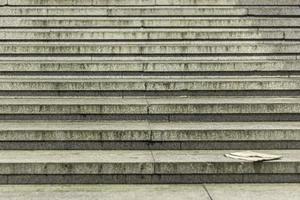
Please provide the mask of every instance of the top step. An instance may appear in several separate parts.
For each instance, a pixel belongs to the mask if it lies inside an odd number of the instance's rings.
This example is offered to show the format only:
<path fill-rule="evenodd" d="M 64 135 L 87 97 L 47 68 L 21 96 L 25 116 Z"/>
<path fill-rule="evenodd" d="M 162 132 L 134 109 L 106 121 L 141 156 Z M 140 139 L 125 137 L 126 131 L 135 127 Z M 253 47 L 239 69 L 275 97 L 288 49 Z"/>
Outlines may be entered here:
<path fill-rule="evenodd" d="M 0 0 L 0 5 L 16 5 L 20 6 L 33 5 L 87 5 L 100 5 L 98 6 L 111 5 L 119 6 L 126 5 L 227 5 L 232 5 L 230 6 L 239 5 L 278 5 L 282 6 L 287 5 L 300 5 L 300 0 Z"/>

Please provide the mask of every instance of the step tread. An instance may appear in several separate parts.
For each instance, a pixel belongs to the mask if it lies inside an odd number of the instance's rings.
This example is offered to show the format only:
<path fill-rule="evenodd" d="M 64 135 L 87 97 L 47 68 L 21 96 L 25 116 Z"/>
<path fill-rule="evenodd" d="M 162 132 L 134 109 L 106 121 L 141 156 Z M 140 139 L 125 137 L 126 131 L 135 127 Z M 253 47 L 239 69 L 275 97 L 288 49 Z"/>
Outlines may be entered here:
<path fill-rule="evenodd" d="M 100 150 L 62 150 L 58 151 L 42 150 L 33 151 L 19 150 L 17 151 L 9 150 L 7 151 L 0 151 L 0 165 L 6 163 L 79 163 L 243 163 L 243 161 L 229 158 L 225 157 L 224 154 L 234 152 L 233 150 L 170 150 L 166 151 L 152 150 L 136 150 L 132 151 L 124 150 L 114 150 L 110 151 L 108 150 L 104 151 Z M 267 163 L 278 163 L 291 162 L 300 163 L 300 150 L 257 150 L 257 152 L 278 155 L 283 155 L 282 159 L 264 162 Z M 245 163 L 252 163 L 250 162 L 244 161 Z"/>
<path fill-rule="evenodd" d="M 117 0 L 112 0 L 108 1 L 98 0 L 62 0 L 58 2 L 56 1 L 45 1 L 39 2 L 41 1 L 27 0 L 1 0 L 0 5 L 19 5 L 17 6 L 26 5 L 82 5 L 106 5 L 104 6 L 111 5 L 227 5 L 283 5 L 300 5 L 300 0 L 277 0 L 273 1 L 263 0 L 208 0 L 202 1 L 204 0 L 158 0 L 160 1 L 154 0 L 121 0 L 123 1 Z"/>
<path fill-rule="evenodd" d="M 62 130 L 60 131 L 69 130 L 84 130 L 88 131 L 99 130 L 114 130 L 118 131 L 143 130 L 161 130 L 165 131 L 170 130 L 214 130 L 273 130 L 300 130 L 300 122 L 233 122 L 211 122 L 207 123 L 203 122 L 167 122 L 169 123 L 163 122 L 123 121 L 75 121 L 47 121 L 47 124 L 43 121 L 0 121 L 0 131 L 26 131 L 43 130 L 48 131 Z"/>
<path fill-rule="evenodd" d="M 46 123 L 43 121 L 9 121 L 11 122 L 0 121 L 0 141 L 5 142 L 21 141 L 28 142 L 45 142 L 49 141 L 64 142 L 78 141 L 93 142 L 103 142 L 107 141 L 114 142 L 159 142 L 163 141 L 168 142 L 200 142 L 217 141 L 234 142 L 242 141 L 253 142 L 266 141 L 270 142 L 281 141 L 300 141 L 299 133 L 300 129 L 300 122 L 251 122 L 247 123 L 243 122 L 215 122 L 207 123 L 201 122 L 197 123 L 193 122 L 180 122 L 176 123 L 136 121 L 103 121 L 93 122 L 89 121 L 85 122 L 81 121 L 51 121 Z"/>
<path fill-rule="evenodd" d="M 248 15 L 255 16 L 268 15 L 275 16 L 294 16 L 292 15 L 298 16 L 299 14 L 300 8 L 295 6 L 287 6 L 283 7 L 273 6 L 255 6 L 251 7 L 241 6 L 172 6 L 153 6 L 117 7 L 113 6 L 99 7 L 87 6 L 83 7 L 77 6 L 66 6 L 62 7 L 58 6 L 50 6 L 52 7 L 42 6 L 44 7 L 39 6 L 37 7 L 32 6 L 28 7 L 4 7 L 0 8 L 1 15 L 6 16 L 33 16 L 31 15 L 40 16 L 65 16 L 78 16 L 82 15 L 89 16 L 163 16 L 215 16 L 250 16 Z"/>
<path fill-rule="evenodd" d="M 27 76 L 0 76 L 0 82 L 8 82 L 6 83 L 13 82 L 44 82 L 53 83 L 57 82 L 64 83 L 72 82 L 76 83 L 95 82 L 122 82 L 126 83 L 135 82 L 192 82 L 284 82 L 296 82 L 300 81 L 300 77 L 295 75 L 296 76 L 276 76 L 278 77 L 270 76 L 261 76 L 257 77 L 253 76 L 244 77 L 234 76 L 200 76 L 202 77 L 194 76 L 158 76 L 160 77 L 154 76 L 114 76 L 116 75 L 108 76 L 88 76 L 84 75 L 80 76 L 41 76 L 39 77 L 35 76 L 31 76 L 25 75 Z"/>
<path fill-rule="evenodd" d="M 135 98 L 131 97 L 81 97 L 18 97 L 0 97 L 0 104 L 3 105 L 68 105 L 160 105 L 171 105 L 182 104 L 186 105 L 193 104 L 208 104 L 206 105 L 213 104 L 268 104 L 272 105 L 279 104 L 300 104 L 300 97 L 197 97 L 199 98 L 191 97 L 180 97 L 158 98 L 147 98 L 139 97 Z"/>
<path fill-rule="evenodd" d="M 106 28 L 110 27 L 125 28 L 130 28 L 134 27 L 145 28 L 186 27 L 225 27 L 265 27 L 300 27 L 300 19 L 295 16 L 293 17 L 244 17 L 245 18 L 237 17 L 167 17 L 94 17 L 41 17 L 0 17 L 0 27 L 45 27 L 49 28 L 54 27 L 73 27 L 80 28 L 78 27 L 87 28 L 97 27 Z"/>

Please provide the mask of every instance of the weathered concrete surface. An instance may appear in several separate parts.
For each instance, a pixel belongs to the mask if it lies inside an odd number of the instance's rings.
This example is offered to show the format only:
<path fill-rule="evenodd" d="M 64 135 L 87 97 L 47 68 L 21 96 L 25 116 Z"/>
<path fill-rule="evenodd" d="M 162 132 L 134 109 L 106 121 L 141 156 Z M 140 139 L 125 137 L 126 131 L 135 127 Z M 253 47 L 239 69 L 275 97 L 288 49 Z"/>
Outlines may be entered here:
<path fill-rule="evenodd" d="M 299 174 L 300 160 L 300 155 L 299 150 L 281 150 L 259 151 L 258 152 L 282 155 L 283 159 L 271 161 L 256 163 L 231 159 L 224 156 L 225 153 L 233 152 L 232 150 L 222 151 L 205 151 L 203 150 L 185 151 L 95 151 L 83 151 L 0 151 L 0 174 L 9 176 L 12 175 L 69 175 L 108 175 L 120 174 L 125 175 L 140 175 L 144 174 L 153 175 L 180 175 L 182 176 L 190 174 L 209 175 L 235 174 L 240 175 L 275 174 L 280 175 Z"/>
<path fill-rule="evenodd" d="M 65 199 L 80 200 L 93 200 L 97 199 L 106 200 L 122 200 L 126 199 L 131 200 L 183 200 L 210 200 L 202 185 L 129 185 L 76 185 L 68 185 L 70 186 L 62 185 L 52 186 L 48 185 L 44 186 L 30 185 L 29 186 L 21 185 L 19 186 L 0 186 L 0 199 L 13 200 L 51 200 L 61 200 Z"/>
<path fill-rule="evenodd" d="M 300 185 L 296 184 L 231 184 L 205 185 L 207 192 L 205 190 L 203 185 L 197 185 L 58 185 L 54 186 L 46 185 L 36 185 L 0 186 L 0 195 L 3 199 L 10 200 L 59 200 L 67 199 L 80 200 L 92 200 L 96 199 L 107 200 L 122 200 L 124 199 L 137 200 L 143 199 L 148 200 L 238 200 L 242 199 L 273 200 L 286 200 L 287 198 L 290 200 L 298 200 L 300 193 L 299 189 Z M 208 191 L 210 198 L 207 193 Z"/>
<path fill-rule="evenodd" d="M 14 174 L 150 174 L 154 172 L 153 158 L 150 151 L 2 151 L 0 154 L 0 174 L 7 174 L 5 175 Z"/>
<path fill-rule="evenodd" d="M 246 97 L 230 98 L 208 98 L 210 97 L 202 98 L 96 98 L 98 97 L 76 98 L 69 97 L 63 98 L 34 98 L 30 97 L 18 98 L 13 98 L 5 97 L 0 99 L 0 112 L 2 115 L 9 114 L 88 114 L 164 114 L 241 114 L 260 113 L 267 114 L 294 113 L 296 114 L 300 112 L 300 99 L 291 97 L 289 98 L 279 98 L 271 97 L 267 98 L 256 97 L 250 98 Z"/>
<path fill-rule="evenodd" d="M 0 66 L 1 70 L 0 87 L 0 118 L 8 121 L 0 123 L 0 184 L 125 183 L 183 183 L 300 182 L 300 152 L 299 133 L 300 107 L 299 57 L 300 51 L 299 33 L 300 21 L 299 0 L 105 0 L 0 0 L 0 40 Z M 226 158 L 222 155 L 244 148 L 278 149 L 262 152 L 284 156 L 281 160 L 254 163 Z M 220 121 L 229 123 L 150 123 L 142 120 L 157 121 Z M 27 121 L 17 124 L 18 120 L 55 120 L 51 123 Z M 90 120 L 115 120 L 101 125 Z M 207 200 L 208 193 L 203 186 L 201 190 Z M 111 73 L 74 73 L 102 71 Z M 177 73 L 161 74 L 167 72 L 192 72 L 183 74 Z M 59 120 L 86 120 L 85 122 L 73 121 L 68 122 Z M 249 120 L 255 123 L 232 123 Z M 132 120 L 124 125 L 119 120 Z M 210 94 L 219 95 L 218 97 L 204 97 Z M 280 120 L 297 122 L 275 123 Z M 122 98 L 131 93 L 134 98 Z M 153 93 L 156 98 L 145 98 Z M 132 151 L 121 149 L 130 146 Z M 219 149 L 223 150 L 197 150 L 196 149 Z M 199 97 L 190 97 L 191 92 Z M 56 97 L 62 94 L 71 97 Z M 251 98 L 247 94 L 261 97 Z M 76 197 L 85 196 L 79 192 Z M 42 95 L 57 95 L 48 97 Z"/>
<path fill-rule="evenodd" d="M 103 0 L 53 0 L 3 0 L 3 4 L 14 5 L 300 5 L 300 0 L 204 0 L 206 1 L 200 0 L 109 0 L 111 1 Z"/>
<path fill-rule="evenodd" d="M 256 28 L 246 29 L 191 29 L 187 31 L 186 29 L 144 29 L 140 30 L 132 29 L 71 29 L 73 30 L 65 29 L 53 29 L 48 29 L 10 29 L 4 29 L 0 30 L 0 34 L 1 40 L 47 40 L 51 41 L 60 40 L 96 40 L 100 41 L 105 40 L 166 40 L 172 40 L 203 39 L 222 39 L 226 40 L 233 39 L 284 39 L 286 34 L 286 39 L 299 38 L 299 29 L 292 30 L 281 30 L 275 29 L 258 31 Z"/>
<path fill-rule="evenodd" d="M 239 173 L 253 174 L 260 173 L 265 174 L 288 173 L 299 173 L 299 163 L 296 161 L 300 159 L 300 156 L 297 150 L 285 151 L 286 150 L 257 151 L 277 155 L 281 155 L 284 157 L 280 160 L 277 160 L 268 162 L 258 163 L 249 162 L 245 162 L 238 160 L 227 158 L 223 155 L 227 152 L 235 152 L 230 150 L 226 151 L 186 151 L 182 150 L 180 151 L 152 151 L 153 156 L 155 161 L 155 172 L 159 174 L 199 174 L 203 173 L 212 174 L 222 174 L 226 173 L 233 174 L 241 174 Z"/>
<path fill-rule="evenodd" d="M 82 17 L 74 17 L 70 18 L 60 17 L 17 17 L 19 18 L 11 17 L 0 17 L 0 27 L 4 28 L 9 27 L 33 27 L 38 28 L 43 27 L 71 27 L 75 28 L 82 27 L 97 27 L 106 28 L 113 27 L 122 28 L 126 27 L 145 28 L 152 28 L 159 27 L 163 28 L 168 27 L 214 27 L 248 27 L 262 27 L 260 28 L 269 27 L 273 28 L 276 27 L 300 27 L 300 18 L 282 18 L 274 17 L 270 18 L 266 17 L 249 17 L 245 18 L 233 17 L 222 17 L 204 18 L 190 17 L 186 18 L 178 17 L 145 17 L 141 18 L 137 17 L 88 17 L 90 18 Z"/>
<path fill-rule="evenodd" d="M 227 41 L 195 42 L 186 41 L 182 42 L 149 42 L 145 43 L 141 42 L 92 42 L 78 43 L 72 42 L 68 43 L 50 42 L 45 43 L 41 42 L 0 42 L 0 54 L 4 55 L 19 54 L 42 54 L 46 55 L 50 54 L 62 54 L 66 55 L 70 54 L 72 55 L 81 54 L 116 55 L 120 54 L 125 55 L 131 54 L 136 55 L 160 54 L 164 55 L 183 54 L 194 54 L 198 55 L 217 54 L 262 54 L 291 54 L 300 53 L 300 42 L 281 42 L 276 41 L 268 42 L 259 42 Z"/>
<path fill-rule="evenodd" d="M 55 16 L 70 16 L 68 15 L 77 16 L 249 16 L 247 15 L 256 16 L 264 16 L 268 15 L 273 16 L 294 16 L 292 15 L 299 16 L 300 9 L 296 7 L 238 7 L 203 7 L 205 6 L 197 7 L 195 6 L 191 7 L 169 6 L 164 6 L 156 7 L 158 6 L 148 7 L 95 7 L 57 7 L 4 7 L 0 8 L 1 15 L 6 16 L 12 16 L 16 15 L 21 16 L 46 16 L 50 15 Z"/>
<path fill-rule="evenodd" d="M 250 184 L 252 185 L 246 184 L 222 184 L 216 185 L 210 184 L 212 185 L 205 185 L 209 193 L 212 200 L 241 200 L 239 199 L 248 200 L 254 200 L 252 199 L 259 200 L 298 200 L 300 195 L 300 184 Z"/>
<path fill-rule="evenodd" d="M 172 76 L 174 77 L 164 76 L 154 77 L 148 76 L 145 77 L 129 76 L 124 77 L 122 76 L 43 76 L 39 77 L 33 76 L 2 76 L 0 79 L 0 90 L 9 91 L 20 91 L 24 90 L 29 91 L 104 91 L 171 91 L 194 90 L 206 91 L 211 90 L 290 90 L 300 90 L 300 77 L 281 77 L 277 78 L 271 77 L 250 77 L 252 78 L 244 77 L 228 77 L 208 76 L 199 78 L 195 76 Z"/>
<path fill-rule="evenodd" d="M 261 72 L 284 71 L 300 71 L 300 61 L 284 60 L 286 61 L 278 60 L 274 60 L 266 61 L 262 60 L 254 61 L 212 61 L 192 60 L 188 61 L 176 60 L 163 60 L 159 61 L 147 60 L 134 61 L 126 60 L 106 61 L 96 60 L 92 61 L 89 59 L 78 61 L 68 61 L 66 57 L 65 61 L 30 60 L 18 61 L 14 61 L 6 60 L 0 61 L 0 71 L 3 72 L 94 72 L 138 72 L 209 72 L 252 72 L 257 71 Z M 5 79 L 5 76 L 1 77 Z"/>
<path fill-rule="evenodd" d="M 89 122 L 79 121 L 63 122 L 57 121 L 55 122 L 51 121 L 46 123 L 38 121 L 11 121 L 13 122 L 0 121 L 0 141 L 89 141 L 131 141 L 135 142 L 140 141 L 205 141 L 260 141 L 300 141 L 300 122 L 294 122 L 231 122 L 207 123 L 202 122 L 198 123 L 192 122 L 182 122 L 172 123 L 133 121 L 120 121 L 116 122 L 100 121 Z"/>

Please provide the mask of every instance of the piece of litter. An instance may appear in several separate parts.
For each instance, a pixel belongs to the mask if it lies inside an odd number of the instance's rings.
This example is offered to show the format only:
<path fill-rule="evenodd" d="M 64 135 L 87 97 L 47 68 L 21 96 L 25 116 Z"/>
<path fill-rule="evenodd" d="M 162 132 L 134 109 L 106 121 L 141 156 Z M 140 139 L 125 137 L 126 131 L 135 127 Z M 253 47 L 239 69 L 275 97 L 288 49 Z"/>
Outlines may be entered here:
<path fill-rule="evenodd" d="M 244 151 L 240 152 L 236 152 L 227 154 L 224 155 L 227 157 L 235 159 L 250 161 L 255 162 L 259 161 L 263 161 L 274 160 L 282 158 L 282 156 L 276 155 L 266 154 L 250 151 Z"/>

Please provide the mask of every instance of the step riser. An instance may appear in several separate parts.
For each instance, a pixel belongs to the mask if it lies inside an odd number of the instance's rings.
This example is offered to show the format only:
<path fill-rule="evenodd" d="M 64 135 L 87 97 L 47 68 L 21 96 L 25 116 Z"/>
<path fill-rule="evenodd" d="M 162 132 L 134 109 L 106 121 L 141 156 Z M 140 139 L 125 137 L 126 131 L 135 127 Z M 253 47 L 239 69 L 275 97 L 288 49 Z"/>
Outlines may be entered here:
<path fill-rule="evenodd" d="M 58 31 L 56 30 L 44 32 L 40 31 L 29 31 L 26 29 L 19 32 L 21 30 L 7 31 L 0 31 L 0 35 L 1 41 L 10 40 L 8 41 L 22 40 L 26 40 L 35 41 L 39 40 L 50 41 L 57 41 L 61 40 L 66 41 L 79 40 L 83 41 L 90 40 L 99 41 L 126 40 L 143 40 L 147 41 L 152 40 L 279 40 L 300 39 L 300 34 L 298 31 L 284 32 L 276 31 L 278 32 L 271 32 L 263 31 L 259 32 L 255 31 L 251 32 L 243 31 L 235 30 L 237 31 L 230 31 L 224 30 L 224 32 L 202 31 L 194 31 L 192 30 L 188 32 L 184 31 L 167 31 L 163 32 L 155 31 L 142 31 L 138 30 L 126 32 L 124 31 L 117 32 L 117 31 L 112 32 L 95 30 L 91 32 L 83 31 L 80 29 L 69 31 Z"/>
<path fill-rule="evenodd" d="M 171 62 L 158 62 L 149 61 L 133 62 L 131 63 L 124 60 L 123 62 L 117 61 L 111 63 L 91 62 L 89 59 L 85 62 L 72 63 L 64 62 L 46 62 L 36 63 L 37 61 L 28 60 L 18 63 L 4 61 L 0 62 L 0 72 L 22 72 L 26 73 L 35 72 L 41 72 L 45 73 L 50 72 L 64 73 L 69 72 L 69 73 L 82 72 L 93 72 L 91 73 L 100 72 L 112 73 L 115 72 L 131 72 L 160 73 L 179 72 L 182 74 L 191 72 L 192 73 L 200 72 L 211 73 L 217 72 L 221 73 L 234 72 L 238 72 L 242 73 L 253 72 L 261 73 L 266 72 L 300 72 L 300 61 L 251 61 L 253 62 L 245 61 L 235 61 L 225 62 L 227 61 L 211 62 L 200 61 L 188 62 L 177 61 Z"/>
<path fill-rule="evenodd" d="M 35 91 L 51 91 L 55 92 L 64 91 L 73 91 L 90 92 L 96 91 L 100 92 L 111 91 L 109 92 L 125 91 L 134 93 L 134 91 L 146 92 L 161 91 L 169 92 L 188 91 L 212 91 L 218 93 L 215 91 L 235 91 L 233 90 L 240 91 L 283 91 L 281 90 L 290 91 L 300 91 L 300 82 L 295 80 L 294 82 L 290 81 L 283 82 L 277 81 L 236 81 L 232 82 L 228 81 L 221 81 L 215 82 L 211 81 L 191 82 L 186 82 L 182 81 L 178 82 L 168 82 L 164 81 L 160 82 L 144 82 L 141 80 L 138 82 L 120 82 L 122 81 L 114 82 L 53 82 L 20 82 L 5 82 L 1 80 L 0 91 L 31 91 L 32 94 Z"/>
<path fill-rule="evenodd" d="M 200 114 L 191 114 L 187 115 L 183 114 L 171 114 L 173 115 L 161 114 L 157 115 L 151 114 L 144 115 L 132 114 L 128 115 L 124 114 L 114 115 L 108 115 L 100 114 L 102 115 L 83 114 L 53 115 L 39 114 L 35 115 L 31 114 L 18 114 L 14 115 L 10 114 L 0 114 L 0 120 L 46 120 L 50 121 L 65 120 L 110 120 L 115 121 L 113 120 L 139 121 L 139 120 L 143 121 L 145 120 L 157 122 L 180 122 L 178 121 L 187 122 L 189 121 L 194 122 L 267 122 L 265 121 L 271 122 L 300 121 L 300 114 L 254 114 L 249 113 L 245 114 Z"/>
<path fill-rule="evenodd" d="M 300 140 L 300 130 L 295 129 L 287 130 L 240 130 L 236 131 L 232 130 L 206 130 L 202 131 L 192 130 L 182 130 L 178 131 L 166 130 L 150 130 L 151 128 L 145 128 L 145 130 L 134 130 L 126 131 L 122 130 L 116 131 L 93 131 L 59 130 L 55 131 L 39 130 L 19 130 L 9 131 L 2 130 L 0 133 L 0 142 L 24 142 L 28 141 L 35 142 L 75 142 L 79 141 L 84 142 L 137 142 L 178 142 L 204 142 L 202 141 L 211 142 L 243 142 L 247 141 L 252 142 L 259 142 L 267 141 L 272 142 L 285 141 Z"/>
<path fill-rule="evenodd" d="M 227 18 L 191 18 L 174 18 L 176 17 L 168 18 L 128 18 L 124 17 L 120 18 L 107 18 L 101 17 L 95 18 L 91 17 L 91 18 L 74 17 L 70 19 L 55 17 L 50 18 L 40 17 L 34 17 L 36 18 L 28 17 L 21 17 L 17 18 L 11 17 L 2 17 L 0 20 L 0 27 L 5 28 L 19 28 L 23 27 L 42 28 L 49 28 L 53 27 L 60 28 L 69 27 L 78 28 L 82 27 L 83 28 L 93 27 L 104 28 L 131 28 L 135 27 L 140 28 L 146 28 L 179 27 L 211 27 L 209 28 L 218 27 L 249 27 L 253 28 L 258 27 L 289 27 L 293 28 L 300 27 L 300 19 L 298 18 Z"/>
<path fill-rule="evenodd" d="M 0 0 L 0 5 L 15 5 L 19 6 L 24 5 L 43 5 L 41 6 L 50 5 L 70 5 L 74 6 L 79 5 L 111 5 L 115 6 L 126 5 L 234 5 L 232 6 L 239 5 L 300 5 L 300 0 L 277 0 L 273 1 L 267 0 L 204 0 L 206 1 L 200 0 L 112 0 L 108 1 L 98 0 L 62 0 L 58 1 L 48 0 L 38 0 L 40 1 L 34 0 Z"/>
<path fill-rule="evenodd" d="M 179 175 L 183 176 L 191 174 L 199 175 L 203 174 L 208 175 L 216 174 L 221 175 L 226 175 L 234 174 L 242 176 L 243 175 L 257 175 L 270 174 L 281 175 L 298 174 L 300 175 L 298 170 L 299 164 L 298 162 L 271 162 L 267 163 L 239 162 L 225 162 L 219 161 L 211 162 L 208 167 L 206 161 L 193 163 L 194 162 L 158 162 L 160 161 L 152 162 L 130 162 L 128 163 L 124 162 L 118 163 L 114 162 L 110 163 L 97 163 L 93 162 L 83 163 L 76 163 L 68 162 L 66 163 L 57 161 L 57 163 L 47 163 L 43 162 L 29 163 L 1 163 L 0 168 L 0 175 L 25 175 L 29 176 L 40 175 L 66 175 L 64 176 L 73 175 L 116 175 L 120 174 L 129 175 Z"/>
<path fill-rule="evenodd" d="M 281 8 L 276 7 L 266 8 L 262 7 L 256 8 L 236 8 L 204 7 L 172 7 L 167 7 L 123 7 L 66 7 L 51 7 L 45 8 L 41 7 L 13 8 L 12 7 L 6 8 L 0 8 L 0 16 L 69 16 L 110 16 L 114 17 L 119 16 L 139 16 L 137 17 L 146 16 L 250 16 L 267 16 L 265 15 L 274 16 L 300 16 L 300 8 L 295 7 Z"/>
<path fill-rule="evenodd" d="M 294 97 L 300 95 L 300 90 L 255 90 L 239 90 L 241 91 L 233 90 L 206 91 L 193 90 L 189 91 L 158 91 L 160 90 L 154 91 L 94 91 L 66 91 L 62 90 L 60 91 L 0 91 L 0 96 L 10 96 L 8 97 L 17 96 L 28 96 L 33 97 L 31 96 L 39 97 L 48 96 L 55 97 L 53 96 L 62 97 L 68 97 L 66 96 L 72 97 L 76 96 L 81 97 L 85 96 L 96 97 L 140 97 L 183 97 L 181 96 L 188 97 L 212 97 L 210 96 L 219 97 L 226 96 L 230 97 L 231 96 L 236 97 L 249 96 L 258 97 L 262 96 L 269 97 Z"/>
<path fill-rule="evenodd" d="M 232 174 L 228 175 L 200 175 L 194 174 L 188 175 L 189 174 L 185 175 L 20 175 L 0 176 L 1 184 L 17 185 L 22 184 L 190 184 L 213 183 L 299 183 L 300 175 L 296 174 L 275 174 L 239 175 Z"/>
<path fill-rule="evenodd" d="M 132 76 L 143 77 L 155 77 L 160 78 L 162 75 L 163 77 L 170 76 L 179 76 L 183 78 L 190 76 L 197 76 L 201 78 L 209 76 L 215 76 L 216 78 L 221 76 L 225 77 L 236 76 L 240 78 L 251 76 L 261 76 L 288 77 L 295 76 L 299 77 L 300 73 L 300 70 L 293 70 L 287 71 L 243 71 L 245 72 L 239 71 L 230 71 L 226 72 L 222 71 L 202 72 L 196 71 L 198 72 L 191 72 L 193 71 L 187 72 L 174 71 L 168 72 L 141 72 L 135 71 L 123 72 L 113 71 L 115 72 L 83 71 L 74 71 L 76 72 L 68 71 L 62 71 L 64 72 L 56 71 L 46 72 L 38 71 L 4 71 L 4 72 L 0 70 L 0 76 L 38 76 L 42 77 L 53 76 L 67 76 L 72 77 L 77 76 L 121 76 L 128 77 Z"/>
<path fill-rule="evenodd" d="M 300 113 L 300 103 L 287 103 L 261 104 L 257 103 L 249 104 L 233 104 L 229 102 L 226 104 L 192 104 L 194 103 L 186 104 L 170 104 L 130 105 L 131 104 L 123 105 L 94 105 L 88 104 L 84 105 L 80 104 L 70 105 L 49 105 L 41 103 L 41 105 L 36 105 L 32 104 L 26 105 L 22 105 L 22 103 L 14 105 L 4 104 L 0 105 L 0 114 L 5 115 L 19 114 L 36 115 L 66 114 L 87 115 L 124 115 L 128 114 L 143 115 L 162 115 L 183 114 L 190 115 L 194 114 L 198 115 L 205 114 L 276 114 L 280 113 L 291 114 L 296 114 Z"/>
<path fill-rule="evenodd" d="M 124 175 L 20 175 L 0 176 L 1 184 L 9 185 L 30 184 L 190 184 L 213 183 L 299 183 L 300 175 L 296 174 L 278 174 L 246 175 L 237 175 L 233 174 L 227 175 L 199 175 L 194 174 L 190 175 Z"/>
<path fill-rule="evenodd" d="M 254 55 L 261 54 L 265 55 L 266 54 L 300 54 L 300 44 L 296 42 L 292 43 L 285 42 L 281 43 L 263 43 L 259 42 L 255 43 L 215 43 L 215 42 L 206 44 L 200 43 L 189 44 L 179 43 L 168 44 L 161 42 L 162 43 L 146 44 L 136 44 L 132 43 L 114 44 L 101 43 L 97 44 L 58 44 L 28 44 L 24 43 L 20 44 L 10 43 L 2 43 L 0 47 L 0 55 L 19 54 L 24 55 L 28 54 L 49 55 L 56 55 L 60 54 L 67 55 L 84 55 L 88 54 L 109 55 L 182 55 L 207 55 L 214 54 L 237 55 L 249 54 Z"/>
<path fill-rule="evenodd" d="M 86 142 L 84 141 L 48 142 L 23 141 L 11 142 L 0 142 L 0 150 L 263 150 L 270 149 L 268 150 L 279 149 L 300 149 L 300 141 L 288 141 L 282 140 L 280 141 L 259 141 L 255 142 L 251 141 L 239 142 L 234 141 L 218 142 L 205 141 L 201 142 L 169 142 L 165 141 L 161 142 L 134 142 L 136 141 L 128 142 L 96 142 L 90 141 Z"/>

